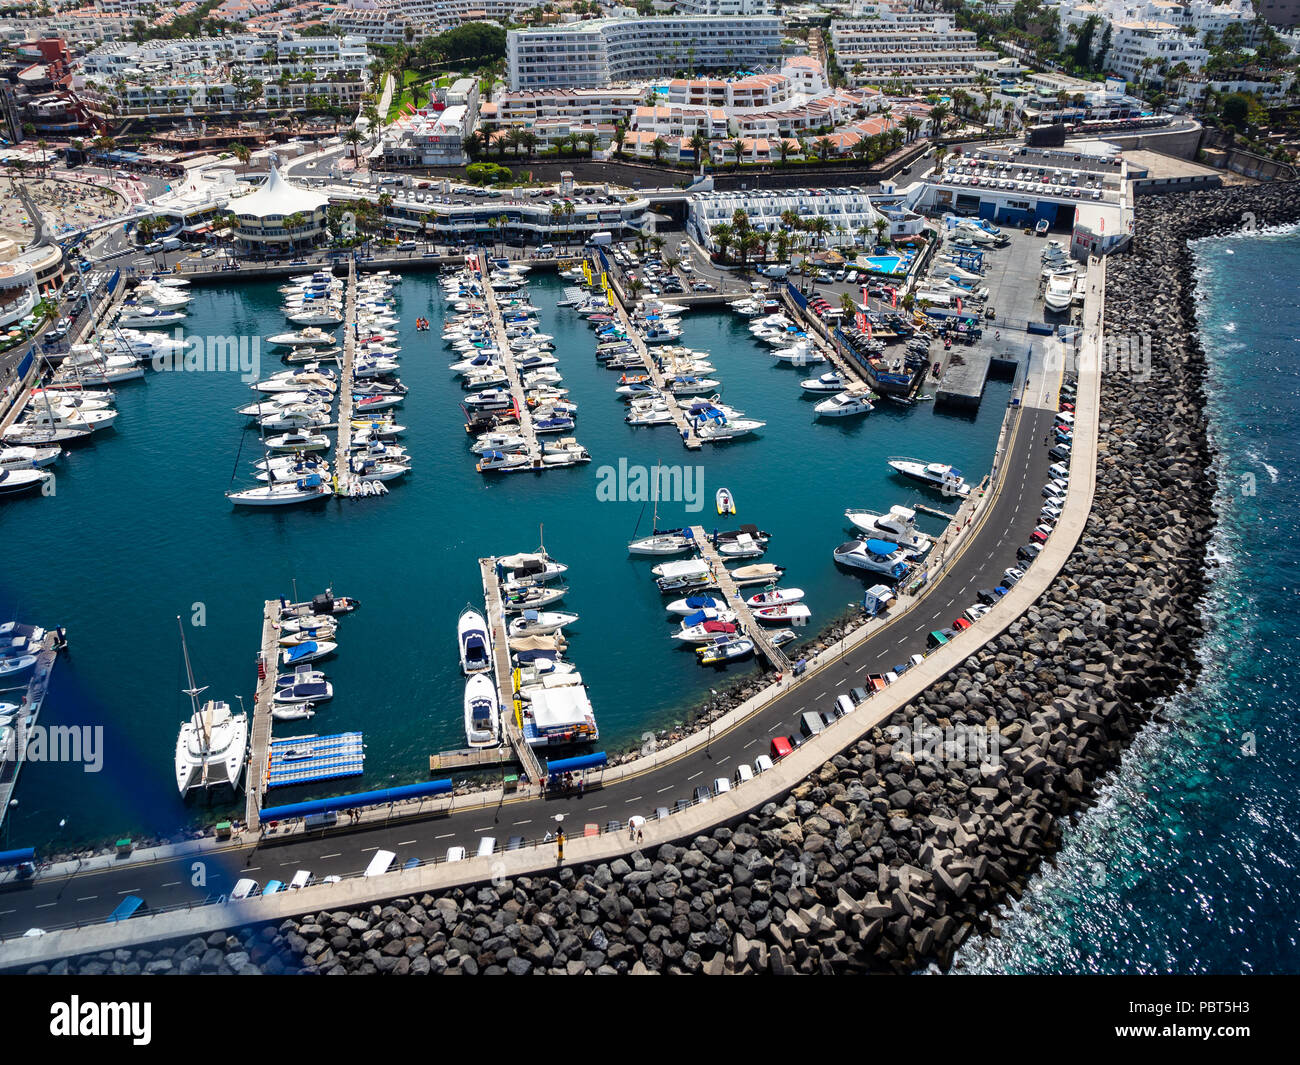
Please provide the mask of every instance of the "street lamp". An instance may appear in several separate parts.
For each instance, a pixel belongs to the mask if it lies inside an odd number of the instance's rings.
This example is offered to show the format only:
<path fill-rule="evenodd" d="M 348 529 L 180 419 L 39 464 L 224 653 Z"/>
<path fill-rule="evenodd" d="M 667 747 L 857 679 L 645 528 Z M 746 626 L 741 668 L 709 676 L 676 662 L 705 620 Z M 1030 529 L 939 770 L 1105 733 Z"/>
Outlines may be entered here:
<path fill-rule="evenodd" d="M 557 864 L 562 864 L 563 860 L 563 851 L 564 839 L 562 829 L 562 825 L 565 815 L 561 813 L 554 816 L 557 826 L 556 834 L 557 848 Z"/>

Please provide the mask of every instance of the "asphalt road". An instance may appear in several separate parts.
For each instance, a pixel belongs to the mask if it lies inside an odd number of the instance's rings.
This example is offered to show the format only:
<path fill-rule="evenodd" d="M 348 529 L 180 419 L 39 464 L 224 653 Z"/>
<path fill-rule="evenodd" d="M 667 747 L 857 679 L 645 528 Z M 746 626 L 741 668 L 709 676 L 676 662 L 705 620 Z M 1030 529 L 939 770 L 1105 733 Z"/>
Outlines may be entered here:
<path fill-rule="evenodd" d="M 1005 481 L 989 512 L 960 557 L 919 604 L 834 663 L 794 687 L 744 723 L 712 739 L 706 750 L 584 794 L 507 802 L 496 807 L 333 834 L 323 838 L 298 836 L 206 857 L 133 864 L 55 879 L 40 879 L 0 888 L 0 936 L 14 935 L 32 927 L 54 927 L 103 920 L 127 894 L 141 895 L 152 909 L 205 901 L 227 892 L 240 876 L 288 881 L 297 869 L 308 869 L 314 876 L 355 874 L 363 869 L 377 848 L 395 850 L 399 861 L 439 857 L 457 843 L 473 853 L 481 836 L 494 835 L 499 847 L 513 834 L 536 840 L 555 827 L 554 816 L 563 813 L 566 833 L 575 834 L 587 823 L 626 822 L 634 813 L 651 818 L 658 806 L 670 807 L 720 776 L 732 777 L 737 766 L 767 752 L 770 737 L 797 733 L 803 711 L 828 709 L 838 694 L 863 683 L 866 674 L 883 672 L 924 649 L 928 632 L 949 624 L 976 600 L 977 590 L 996 584 L 1038 521 L 1049 460 L 1045 438 L 1053 425 L 1059 374 L 1046 377 L 1035 369 L 1024 388 L 1024 405 L 1012 439 Z"/>

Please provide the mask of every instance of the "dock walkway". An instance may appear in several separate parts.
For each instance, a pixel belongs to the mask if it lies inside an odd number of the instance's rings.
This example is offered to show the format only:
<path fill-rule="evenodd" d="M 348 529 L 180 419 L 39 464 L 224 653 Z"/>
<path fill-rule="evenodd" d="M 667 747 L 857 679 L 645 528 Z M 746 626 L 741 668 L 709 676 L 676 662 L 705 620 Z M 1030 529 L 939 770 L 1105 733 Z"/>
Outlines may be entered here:
<path fill-rule="evenodd" d="M 29 734 L 37 725 L 57 655 L 57 634 L 46 632 L 21 704 L 22 708 L 14 720 L 15 735 L 12 760 L 8 757 L 9 751 L 0 748 L 0 826 L 10 810 L 10 805 L 22 766 L 26 759 Z M 12 701 L 12 693 L 6 693 L 2 701 Z"/>
<path fill-rule="evenodd" d="M 533 423 L 532 413 L 527 404 L 521 375 L 518 369 L 497 301 L 489 281 L 490 267 L 486 253 L 480 252 L 478 256 L 485 304 L 507 379 L 507 384 L 515 403 L 519 419 L 519 434 L 525 439 L 525 449 L 534 468 L 544 468 L 540 463 L 541 451 Z"/>
<path fill-rule="evenodd" d="M 703 442 L 677 402 L 677 397 L 665 390 L 666 376 L 659 368 L 647 345 L 632 322 L 631 317 L 624 304 L 624 294 L 618 281 L 613 279 L 609 292 L 614 313 L 654 384 L 665 396 L 679 436 L 688 450 L 701 449 Z M 593 253 L 592 268 L 597 277 L 603 271 L 600 263 Z"/>
<path fill-rule="evenodd" d="M 339 393 L 339 409 L 335 458 L 336 492 L 344 497 L 352 494 L 353 481 L 349 460 L 352 432 L 353 373 L 357 344 L 357 276 L 354 260 L 349 260 L 345 292 L 344 321 L 344 348 L 340 368 Z"/>
<path fill-rule="evenodd" d="M 783 284 L 782 300 L 790 317 L 797 323 L 802 325 L 805 333 L 815 348 L 823 354 L 845 382 L 847 388 L 856 384 L 869 388 L 869 383 L 861 366 L 851 359 L 847 358 L 829 338 L 825 324 L 805 309 L 801 309 Z"/>
<path fill-rule="evenodd" d="M 277 599 L 264 602 L 263 621 L 259 661 L 261 669 L 254 703 L 249 745 L 250 754 L 244 782 L 246 801 L 245 825 L 251 830 L 257 830 L 260 822 L 260 806 L 268 778 L 272 737 L 272 712 L 276 678 L 279 665 L 280 603 Z"/>
<path fill-rule="evenodd" d="M 483 586 L 487 621 L 491 638 L 502 729 L 504 735 L 532 785 L 542 781 L 542 768 L 532 748 L 526 742 L 513 686 L 506 616 L 502 599 L 500 581 L 496 567 L 496 557 L 479 559 Z"/>
<path fill-rule="evenodd" d="M 774 669 L 783 673 L 789 670 L 791 664 L 782 650 L 774 644 L 765 628 L 753 615 L 737 585 L 725 566 L 724 561 L 702 526 L 691 526 L 697 548 L 704 559 L 709 562 L 714 581 L 742 623 L 746 633 L 754 642 L 756 652 L 765 657 Z"/>

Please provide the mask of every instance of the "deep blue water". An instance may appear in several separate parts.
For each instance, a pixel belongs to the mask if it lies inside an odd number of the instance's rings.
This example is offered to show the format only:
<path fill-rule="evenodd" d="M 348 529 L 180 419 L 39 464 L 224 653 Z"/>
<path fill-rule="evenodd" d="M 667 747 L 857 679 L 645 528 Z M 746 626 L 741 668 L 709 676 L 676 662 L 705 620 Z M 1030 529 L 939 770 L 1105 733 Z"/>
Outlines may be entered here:
<path fill-rule="evenodd" d="M 1300 444 L 1293 425 L 1300 386 L 1300 331 L 1293 298 L 1294 279 L 1300 275 L 1300 231 L 1218 239 L 1199 243 L 1201 336 L 1212 366 L 1209 386 L 1212 433 L 1221 455 L 1216 579 L 1206 612 L 1212 627 L 1200 650 L 1204 668 L 1195 687 L 1169 701 L 1167 725 L 1149 727 L 1139 736 L 1098 804 L 1070 827 L 1055 866 L 1040 875 L 1003 925 L 1001 938 L 972 942 L 960 953 L 958 969 L 977 972 L 1230 973 L 1293 973 L 1300 970 L 1296 914 L 1300 907 L 1300 805 L 1296 784 L 1300 745 L 1300 644 L 1295 623 L 1300 575 L 1300 495 L 1293 472 L 1300 464 Z"/>

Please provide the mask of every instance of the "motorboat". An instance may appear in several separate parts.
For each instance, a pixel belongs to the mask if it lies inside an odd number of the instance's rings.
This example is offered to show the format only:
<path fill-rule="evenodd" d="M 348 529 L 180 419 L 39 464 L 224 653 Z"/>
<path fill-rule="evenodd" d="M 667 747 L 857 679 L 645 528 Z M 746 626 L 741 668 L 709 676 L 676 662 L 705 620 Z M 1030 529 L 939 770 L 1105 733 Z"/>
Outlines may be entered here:
<path fill-rule="evenodd" d="M 557 579 L 568 571 L 568 566 L 554 560 L 543 552 L 519 553 L 497 558 L 498 573 L 503 581 L 515 583 L 521 582 L 544 583 Z"/>
<path fill-rule="evenodd" d="M 783 567 L 769 563 L 756 563 L 737 567 L 728 571 L 737 587 L 776 583 L 784 575 L 785 571 Z"/>
<path fill-rule="evenodd" d="M 534 635 L 549 635 L 577 622 L 579 616 L 573 613 L 558 611 L 541 611 L 526 609 L 517 617 L 510 621 L 508 631 L 510 638 Z"/>
<path fill-rule="evenodd" d="M 476 471 L 483 473 L 497 471 L 507 471 L 523 469 L 530 467 L 532 462 L 530 457 L 525 451 L 512 451 L 488 450 L 481 453 L 481 458 L 476 464 Z"/>
<path fill-rule="evenodd" d="M 274 482 L 247 489 L 227 492 L 225 496 L 237 505 L 267 507 L 290 505 L 327 498 L 333 494 L 333 488 L 318 474 L 311 474 L 291 481 Z"/>
<path fill-rule="evenodd" d="M 844 417 L 870 413 L 875 408 L 870 400 L 871 393 L 865 389 L 851 389 L 840 392 L 829 398 L 817 403 L 814 409 L 816 414 L 823 417 Z"/>
<path fill-rule="evenodd" d="M 309 327 L 296 332 L 283 333 L 268 337 L 267 342 L 272 345 L 296 348 L 305 346 L 316 347 L 336 346 L 336 339 L 332 333 L 324 331 L 316 327 Z"/>
<path fill-rule="evenodd" d="M 754 617 L 759 621 L 766 624 L 792 624 L 798 626 L 806 624 L 811 615 L 811 609 L 804 603 L 790 603 L 757 608 L 752 611 Z"/>
<path fill-rule="evenodd" d="M 409 459 L 385 459 L 363 456 L 353 456 L 349 463 L 349 469 L 354 480 L 365 482 L 386 482 L 399 478 L 411 470 Z"/>
<path fill-rule="evenodd" d="M 234 714 L 226 701 L 208 700 L 200 706 L 197 698 L 207 689 L 196 686 L 188 655 L 183 626 L 178 618 L 188 685 L 184 693 L 190 697 L 191 713 L 179 730 L 175 751 L 174 768 L 179 793 L 183 799 L 192 791 L 224 786 L 237 789 L 245 765 L 248 737 L 248 722 L 245 714 Z"/>
<path fill-rule="evenodd" d="M 715 495 L 716 510 L 719 515 L 734 515 L 736 512 L 736 506 L 730 490 L 724 487 L 720 487 L 717 491 Z"/>
<path fill-rule="evenodd" d="M 332 615 L 306 614 L 281 618 L 280 628 L 282 633 L 300 632 L 320 627 L 335 620 Z"/>
<path fill-rule="evenodd" d="M 330 641 L 308 641 L 301 644 L 286 648 L 282 652 L 282 661 L 285 666 L 295 666 L 301 663 L 316 661 L 333 653 L 337 650 L 337 643 Z"/>
<path fill-rule="evenodd" d="M 117 319 L 117 324 L 124 326 L 133 326 L 141 328 L 163 328 L 184 321 L 186 317 L 183 311 L 164 310 L 148 305 L 124 305 Z"/>
<path fill-rule="evenodd" d="M 540 434 L 556 433 L 570 431 L 575 427 L 575 422 L 572 416 L 553 411 L 546 413 L 539 412 L 534 416 L 532 424 L 535 433 Z"/>
<path fill-rule="evenodd" d="M 766 550 L 764 545 L 748 534 L 742 534 L 734 539 L 720 542 L 715 547 L 721 556 L 729 558 L 751 558 L 760 557 Z"/>
<path fill-rule="evenodd" d="M 313 705 L 333 699 L 333 688 L 330 682 L 322 680 L 297 680 L 289 685 L 277 687 L 273 695 L 273 703 L 277 706 L 289 706 L 309 703 Z"/>
<path fill-rule="evenodd" d="M 916 528 L 916 510 L 902 506 L 892 506 L 887 514 L 878 514 L 870 511 L 849 509 L 845 511 L 845 517 L 858 532 L 881 539 L 892 541 L 916 555 L 922 554 L 930 548 L 933 542 L 931 537 Z"/>
<path fill-rule="evenodd" d="M 567 586 L 526 585 L 519 587 L 512 587 L 508 585 L 502 589 L 502 605 L 506 613 L 517 613 L 527 610 L 537 610 L 543 607 L 562 600 L 568 591 Z"/>
<path fill-rule="evenodd" d="M 487 623 L 482 614 L 467 605 L 458 618 L 457 632 L 461 669 L 468 676 L 489 671 L 492 667 L 490 638 Z"/>
<path fill-rule="evenodd" d="M 658 564 L 652 571 L 656 578 L 656 582 L 661 592 L 687 591 L 707 586 L 713 579 L 709 562 L 700 559 Z"/>
<path fill-rule="evenodd" d="M 589 462 L 591 458 L 589 451 L 574 438 L 566 437 L 552 441 L 543 441 L 542 446 L 542 461 L 544 465 L 553 466 L 566 466 Z"/>
<path fill-rule="evenodd" d="M 280 457 L 261 460 L 255 465 L 262 467 L 254 474 L 256 479 L 265 483 L 279 483 L 293 481 L 315 474 L 325 478 L 330 476 L 330 467 L 327 461 L 312 457 L 296 458 L 291 456 Z"/>
<path fill-rule="evenodd" d="M 0 468 L 0 496 L 8 496 L 41 489 L 53 479 L 53 475 L 50 471 L 36 468 L 18 469 Z"/>
<path fill-rule="evenodd" d="M 686 616 L 702 610 L 727 610 L 727 600 L 722 595 L 696 594 L 669 603 L 665 608 L 670 613 Z"/>
<path fill-rule="evenodd" d="M 806 341 L 800 341 L 788 347 L 779 348 L 772 353 L 775 361 L 787 363 L 793 366 L 803 366 L 816 365 L 826 362 L 826 356 Z"/>
<path fill-rule="evenodd" d="M 752 419 L 725 419 L 719 420 L 701 419 L 696 425 L 696 434 L 701 440 L 711 442 L 735 439 L 755 432 L 767 425 L 763 421 Z"/>
<path fill-rule="evenodd" d="M 36 447 L 23 445 L 17 446 L 0 446 L 0 469 L 32 469 L 47 466 L 56 461 L 63 453 L 62 449 L 56 446 Z"/>
<path fill-rule="evenodd" d="M 1046 289 L 1044 293 L 1044 304 L 1047 309 L 1058 313 L 1068 311 L 1074 299 L 1075 273 L 1071 271 L 1067 273 L 1057 273 L 1049 277 Z"/>
<path fill-rule="evenodd" d="M 741 631 L 735 622 L 716 619 L 703 620 L 694 624 L 688 624 L 696 615 L 690 615 L 682 622 L 682 628 L 671 634 L 671 638 L 686 643 L 709 643 L 720 637 L 739 634 Z"/>
<path fill-rule="evenodd" d="M 737 633 L 713 637 L 705 646 L 695 649 L 701 665 L 717 665 L 730 661 L 743 659 L 752 654 L 754 650 L 754 642 L 750 637 Z"/>
<path fill-rule="evenodd" d="M 471 447 L 472 452 L 480 455 L 490 451 L 511 451 L 523 448 L 526 444 L 526 440 L 522 435 L 506 432 L 488 432 L 479 436 Z"/>
<path fill-rule="evenodd" d="M 110 426 L 120 413 L 115 410 L 81 410 L 61 404 L 57 406 L 49 405 L 34 408 L 21 424 L 36 427 L 47 426 L 55 428 L 69 428 L 96 431 Z"/>
<path fill-rule="evenodd" d="M 832 553 L 836 562 L 847 567 L 883 575 L 894 580 L 902 579 L 908 568 L 906 553 L 897 544 L 872 538 L 843 543 Z"/>
<path fill-rule="evenodd" d="M 514 406 L 514 398 L 507 389 L 493 388 L 469 394 L 465 398 L 464 403 L 469 407 L 482 410 L 501 410 L 508 409 Z"/>
<path fill-rule="evenodd" d="M 940 463 L 928 463 L 909 458 L 897 457 L 888 460 L 888 465 L 899 474 L 941 491 L 946 495 L 956 495 L 965 496 L 969 494 L 970 488 L 959 470 L 952 466 Z"/>
<path fill-rule="evenodd" d="M 756 593 L 745 600 L 746 605 L 753 609 L 775 606 L 791 605 L 802 601 L 805 594 L 803 590 L 798 588 L 783 589 L 779 588 L 774 588 L 764 592 Z"/>
<path fill-rule="evenodd" d="M 260 418 L 277 413 L 285 409 L 325 403 L 331 401 L 328 393 L 318 393 L 310 391 L 295 391 L 268 395 L 237 409 L 236 413 L 249 417 Z"/>
<path fill-rule="evenodd" d="M 317 428 L 329 424 L 331 416 L 329 408 L 322 404 L 303 403 L 290 405 L 279 409 L 272 409 L 258 418 L 258 423 L 263 430 L 270 431 L 292 430 L 302 428 Z"/>
<path fill-rule="evenodd" d="M 469 677 L 465 685 L 463 698 L 464 718 L 467 745 L 472 748 L 482 748 L 496 746 L 499 741 L 499 706 L 496 688 L 489 676 L 481 673 Z"/>
<path fill-rule="evenodd" d="M 31 654 L 9 656 L 0 658 L 0 677 L 15 678 L 34 666 L 38 660 L 38 656 Z"/>
<path fill-rule="evenodd" d="M 330 439 L 322 433 L 315 433 L 305 429 L 301 429 L 267 438 L 265 442 L 267 447 L 274 451 L 310 451 L 325 450 L 330 447 Z"/>

